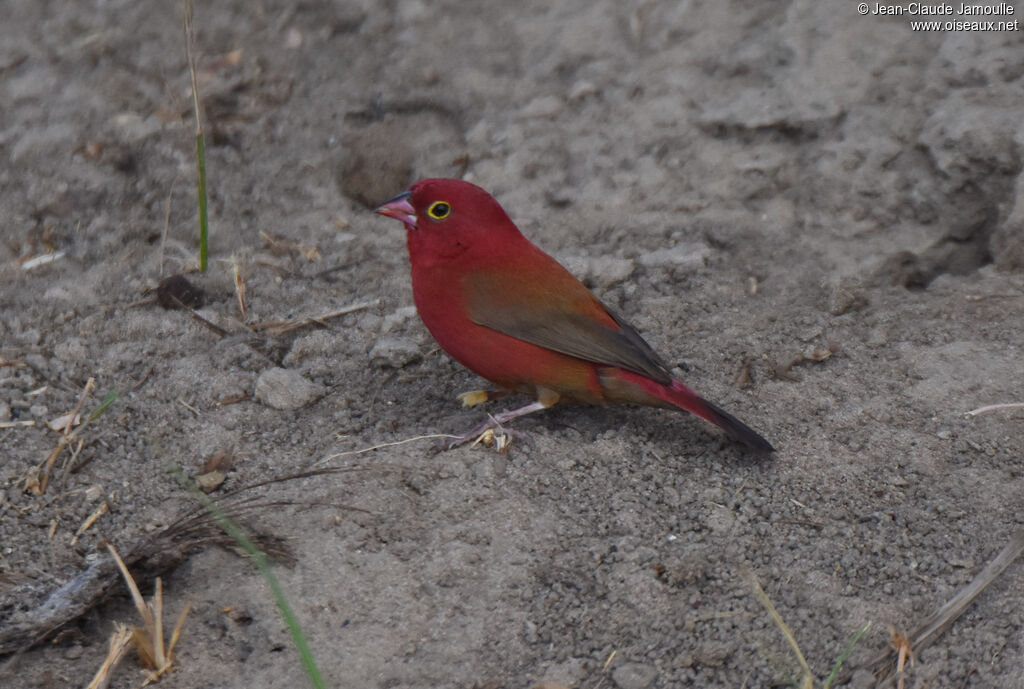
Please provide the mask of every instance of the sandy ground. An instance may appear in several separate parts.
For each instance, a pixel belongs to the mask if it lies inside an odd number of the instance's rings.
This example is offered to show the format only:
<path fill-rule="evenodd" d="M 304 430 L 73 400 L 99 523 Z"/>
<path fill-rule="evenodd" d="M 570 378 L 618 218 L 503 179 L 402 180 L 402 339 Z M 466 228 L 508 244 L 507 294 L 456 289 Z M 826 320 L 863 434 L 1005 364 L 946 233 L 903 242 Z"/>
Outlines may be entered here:
<path fill-rule="evenodd" d="M 0 358 L 0 526 L 0 631 L 104 557 L 106 539 L 128 552 L 192 506 L 167 467 L 196 475 L 219 453 L 231 456 L 226 480 L 212 495 L 305 469 L 334 454 L 474 425 L 485 412 L 459 409 L 455 396 L 481 383 L 437 349 L 412 308 L 402 226 L 369 210 L 422 176 L 462 176 L 491 190 L 525 232 L 630 319 L 690 385 L 764 433 L 780 452 L 758 461 L 697 420 L 658 409 L 559 408 L 518 424 L 535 438 L 503 455 L 481 447 L 439 453 L 428 439 L 327 461 L 349 471 L 265 486 L 251 494 L 273 503 L 246 516 L 250 530 L 283 539 L 296 559 L 276 568 L 331 687 L 530 687 L 542 680 L 575 688 L 763 687 L 792 680 L 798 664 L 742 575 L 753 571 L 791 628 L 820 680 L 858 629 L 873 622 L 848 663 L 853 667 L 886 648 L 892 628 L 906 632 L 966 584 L 1024 523 L 1024 411 L 963 415 L 981 405 L 1024 400 L 1024 175 L 1024 50 L 1020 31 L 912 31 L 911 20 L 966 18 L 859 15 L 853 2 L 370 2 L 220 2 L 198 8 L 199 84 L 206 116 L 212 233 L 210 271 L 189 276 L 208 296 L 199 314 L 228 333 L 218 335 L 182 311 L 162 309 L 147 290 L 196 264 L 192 103 L 178 3 L 5 1 L 0 39 Z M 166 688 L 304 686 L 296 654 L 262 578 L 229 549 L 199 548 L 163 575 L 169 616 L 194 601 Z M 1015 562 L 934 645 L 918 653 L 906 687 L 1024 687 L 1024 565 Z M 120 593 L 3 667 L 3 687 L 84 686 L 101 663 L 114 622 L 136 619 Z M 71 410 L 92 376 L 87 412 L 116 390 L 118 399 L 80 435 L 84 445 L 66 474 L 62 455 L 46 493 L 31 490 L 36 469 L 59 441 L 46 422 Z M 331 313 L 355 305 L 353 312 L 281 334 L 245 327 Z M 111 687 L 136 687 L 142 678 L 132 657 L 115 672 Z M 235 264 L 247 282 L 248 314 L 240 315 L 231 279 Z M 104 501 L 109 509 L 73 544 L 74 533 Z M 874 686 L 869 672 L 857 671 L 849 686 Z M 56 251 L 51 263 L 25 261 Z"/>

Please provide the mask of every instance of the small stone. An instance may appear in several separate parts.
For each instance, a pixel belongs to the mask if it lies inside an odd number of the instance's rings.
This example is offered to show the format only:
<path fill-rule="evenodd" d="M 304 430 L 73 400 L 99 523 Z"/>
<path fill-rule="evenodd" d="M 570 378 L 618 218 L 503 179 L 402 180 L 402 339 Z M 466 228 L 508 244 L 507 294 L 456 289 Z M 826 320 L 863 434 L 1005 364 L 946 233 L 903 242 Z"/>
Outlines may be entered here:
<path fill-rule="evenodd" d="M 370 358 L 376 366 L 388 366 L 394 368 L 401 368 L 421 358 L 420 352 L 417 344 L 408 338 L 400 337 L 383 337 L 376 342 L 370 352 Z"/>
<path fill-rule="evenodd" d="M 626 663 L 613 669 L 612 676 L 613 680 L 620 689 L 645 689 L 653 683 L 658 674 L 656 668 L 649 665 L 638 663 Z"/>
<path fill-rule="evenodd" d="M 416 306 L 408 306 L 399 308 L 384 318 L 380 327 L 381 334 L 389 332 L 398 325 L 403 324 L 414 317 L 417 313 Z"/>
<path fill-rule="evenodd" d="M 303 40 L 303 35 L 300 30 L 294 27 L 290 27 L 285 35 L 285 47 L 288 49 L 296 49 L 302 46 Z"/>
<path fill-rule="evenodd" d="M 586 668 L 586 661 L 581 658 L 573 657 L 547 668 L 544 672 L 543 678 L 532 689 L 564 689 L 570 687 L 578 687 L 583 685 L 587 675 Z"/>
<path fill-rule="evenodd" d="M 724 643 L 712 642 L 707 642 L 700 647 L 696 655 L 695 661 L 700 664 L 710 667 L 720 667 L 724 666 L 732 652 L 731 648 Z"/>
<path fill-rule="evenodd" d="M 860 282 L 854 278 L 848 277 L 840 277 L 833 280 L 827 287 L 827 309 L 830 314 L 836 316 L 861 309 L 869 303 L 862 292 Z"/>
<path fill-rule="evenodd" d="M 307 361 L 330 357 L 335 354 L 338 347 L 338 334 L 328 330 L 318 330 L 298 338 L 293 342 L 288 354 L 284 357 L 283 362 L 287 367 L 295 367 Z"/>
<path fill-rule="evenodd" d="M 300 374 L 291 370 L 278 367 L 264 370 L 257 379 L 255 387 L 255 398 L 271 408 L 286 410 L 293 410 L 302 408 L 312 403 L 323 394 L 323 388 L 307 380 Z"/>
<path fill-rule="evenodd" d="M 83 646 L 76 643 L 65 649 L 64 654 L 64 659 L 75 660 L 83 656 L 84 650 Z"/>
<path fill-rule="evenodd" d="M 598 88 L 591 82 L 586 80 L 579 80 L 570 89 L 568 96 L 570 102 L 576 102 L 596 93 Z"/>
<path fill-rule="evenodd" d="M 70 422 L 71 429 L 81 423 L 81 414 L 68 413 L 50 420 L 48 423 L 48 427 L 53 431 L 63 433 L 68 427 Z"/>
<path fill-rule="evenodd" d="M 161 131 L 162 125 L 158 117 L 152 115 L 145 118 L 141 114 L 130 112 L 124 112 L 113 117 L 110 121 L 110 127 L 121 142 L 130 144 L 139 142 Z"/>
<path fill-rule="evenodd" d="M 888 332 L 884 326 L 878 326 L 870 329 L 864 342 L 871 347 L 877 347 L 885 345 L 889 342 Z"/>
<path fill-rule="evenodd" d="M 197 476 L 196 481 L 200 489 L 204 492 L 209 493 L 220 487 L 226 479 L 226 475 L 218 469 L 210 472 L 204 473 Z"/>
<path fill-rule="evenodd" d="M 412 176 L 413 149 L 403 120 L 396 118 L 386 118 L 361 128 L 354 128 L 344 138 L 341 148 L 343 155 L 337 165 L 336 176 L 339 187 L 343 194 L 368 208 L 373 208 L 407 187 Z"/>
<path fill-rule="evenodd" d="M 673 247 L 656 250 L 642 255 L 638 257 L 640 263 L 645 266 L 654 267 L 669 267 L 673 269 L 696 270 L 704 267 L 712 251 L 707 245 L 700 243 L 681 243 Z"/>
<path fill-rule="evenodd" d="M 230 471 L 233 467 L 235 458 L 231 451 L 223 450 L 219 450 L 210 455 L 205 461 L 202 468 L 202 473 L 208 473 L 217 471 L 222 472 Z"/>
<path fill-rule="evenodd" d="M 161 281 L 156 290 L 157 302 L 166 309 L 173 309 L 184 308 L 199 309 L 203 307 L 206 300 L 206 296 L 202 289 L 197 287 L 184 276 L 177 274 L 168 277 Z"/>
<path fill-rule="evenodd" d="M 563 103 L 561 99 L 552 95 L 547 96 L 542 96 L 534 99 L 521 109 L 521 116 L 528 118 L 552 118 L 558 115 L 561 111 L 563 107 Z"/>

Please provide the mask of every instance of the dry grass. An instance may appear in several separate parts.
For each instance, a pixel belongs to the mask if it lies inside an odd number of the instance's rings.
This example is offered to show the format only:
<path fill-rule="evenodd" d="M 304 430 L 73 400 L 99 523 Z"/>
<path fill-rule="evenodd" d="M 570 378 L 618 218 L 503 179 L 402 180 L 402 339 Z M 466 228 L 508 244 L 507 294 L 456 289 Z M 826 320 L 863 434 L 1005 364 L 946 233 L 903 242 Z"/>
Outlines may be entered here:
<path fill-rule="evenodd" d="M 802 689 L 813 689 L 815 685 L 814 675 L 802 652 L 794 635 L 774 606 L 757 579 L 753 572 L 748 570 L 745 575 L 755 595 L 764 607 L 791 647 L 798 661 L 801 671 L 800 679 L 792 684 Z M 868 622 L 857 632 L 853 638 L 842 651 L 822 685 L 824 689 L 828 689 L 839 679 L 842 666 L 851 654 L 854 647 L 870 626 L 872 622 Z"/>
<path fill-rule="evenodd" d="M 869 663 L 868 666 L 874 668 L 882 680 L 896 673 L 902 685 L 902 676 L 908 656 L 912 662 L 914 652 L 919 652 L 935 641 L 967 608 L 976 597 L 986 588 L 1015 560 L 1024 552 L 1024 529 L 1020 529 L 1011 538 L 1009 543 L 974 578 L 955 595 L 910 633 L 905 635 L 893 633 L 890 648 Z"/>
<path fill-rule="evenodd" d="M 246 294 L 246 281 L 241 272 L 240 266 L 237 257 L 233 257 L 231 262 L 234 286 L 241 319 L 244 323 L 248 312 Z"/>
<path fill-rule="evenodd" d="M 63 464 L 61 471 L 62 478 L 66 478 L 68 474 L 73 468 L 85 443 L 79 438 L 89 424 L 100 416 L 118 397 L 118 392 L 112 392 L 87 416 L 83 420 L 80 413 L 85 401 L 95 385 L 95 379 L 90 377 L 82 391 L 73 410 L 69 413 L 62 415 L 50 423 L 50 427 L 61 434 L 56 446 L 40 464 L 28 472 L 22 479 L 25 491 L 37 496 L 45 493 L 48 487 L 57 461 L 66 448 L 71 448 L 70 454 Z"/>
<path fill-rule="evenodd" d="M 114 669 L 123 658 L 131 642 L 131 631 L 125 626 L 118 622 L 115 633 L 110 637 L 108 653 L 103 663 L 86 689 L 105 689 L 108 685 Z"/>
<path fill-rule="evenodd" d="M 299 328 L 311 325 L 327 326 L 326 321 L 334 318 L 375 306 L 381 302 L 378 298 L 370 301 L 354 304 L 317 316 L 304 317 L 285 321 L 270 321 L 253 324 L 249 327 L 255 331 L 267 331 L 274 335 L 281 335 Z"/>
<path fill-rule="evenodd" d="M 118 566 L 131 594 L 134 603 L 142 620 L 142 626 L 127 627 L 119 623 L 110 641 L 107 657 L 86 689 L 102 689 L 108 685 L 112 672 L 124 657 L 129 643 L 134 644 L 146 678 L 141 687 L 160 681 L 161 677 L 173 670 L 173 650 L 180 637 L 181 631 L 192 603 L 187 601 L 174 626 L 169 643 L 165 644 L 163 617 L 162 579 L 157 578 L 154 596 L 148 603 L 144 600 L 135 581 L 114 547 L 108 543 L 108 549 Z"/>

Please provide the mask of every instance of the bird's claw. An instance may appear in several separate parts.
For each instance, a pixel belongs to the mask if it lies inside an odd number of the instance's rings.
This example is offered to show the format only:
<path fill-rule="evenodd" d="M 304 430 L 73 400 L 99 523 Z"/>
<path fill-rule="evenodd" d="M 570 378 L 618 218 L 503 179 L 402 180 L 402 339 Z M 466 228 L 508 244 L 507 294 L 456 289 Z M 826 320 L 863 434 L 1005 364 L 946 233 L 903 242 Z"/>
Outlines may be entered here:
<path fill-rule="evenodd" d="M 486 447 L 494 447 L 499 453 L 503 454 L 507 452 L 511 445 L 512 441 L 512 435 L 505 433 L 501 428 L 496 432 L 494 428 L 489 428 L 482 433 L 470 446 L 471 448 L 481 444 Z"/>
<path fill-rule="evenodd" d="M 519 440 L 528 447 L 534 447 L 533 437 L 529 432 L 503 427 L 496 424 L 491 419 L 483 424 L 466 433 L 455 436 L 444 443 L 443 450 L 447 451 L 463 445 L 470 444 L 470 448 L 479 445 L 489 448 L 493 447 L 501 454 L 507 453 L 514 440 Z"/>

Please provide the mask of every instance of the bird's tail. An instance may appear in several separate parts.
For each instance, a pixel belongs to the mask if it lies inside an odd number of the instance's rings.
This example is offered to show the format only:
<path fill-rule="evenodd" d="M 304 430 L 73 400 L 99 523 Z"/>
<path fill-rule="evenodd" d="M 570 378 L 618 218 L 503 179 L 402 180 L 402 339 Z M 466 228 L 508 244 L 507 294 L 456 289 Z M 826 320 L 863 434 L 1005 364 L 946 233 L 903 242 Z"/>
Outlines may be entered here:
<path fill-rule="evenodd" d="M 671 385 L 664 385 L 644 376 L 617 368 L 615 377 L 621 382 L 630 383 L 641 388 L 646 395 L 666 404 L 658 405 L 675 407 L 691 413 L 723 429 L 729 437 L 759 452 L 770 453 L 775 451 L 774 447 L 759 434 L 734 416 L 701 397 L 678 380 L 673 379 Z"/>

